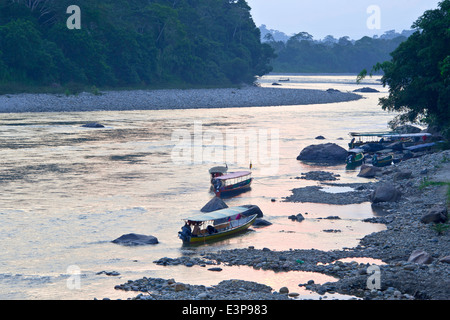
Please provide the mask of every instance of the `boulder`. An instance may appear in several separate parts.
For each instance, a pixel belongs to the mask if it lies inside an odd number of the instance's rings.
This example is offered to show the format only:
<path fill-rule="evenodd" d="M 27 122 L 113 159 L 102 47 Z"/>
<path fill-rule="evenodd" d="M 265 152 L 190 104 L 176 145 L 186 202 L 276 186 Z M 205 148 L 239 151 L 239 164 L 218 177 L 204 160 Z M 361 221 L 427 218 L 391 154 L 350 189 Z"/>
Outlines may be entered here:
<path fill-rule="evenodd" d="M 430 223 L 444 223 L 447 221 L 448 215 L 448 211 L 446 206 L 433 206 L 427 213 L 422 216 L 420 221 L 425 224 Z"/>
<path fill-rule="evenodd" d="M 297 160 L 307 161 L 311 162 L 328 163 L 344 163 L 347 155 L 347 150 L 333 143 L 325 143 L 327 144 L 311 145 L 306 147 L 302 150 L 297 158 Z"/>
<path fill-rule="evenodd" d="M 383 184 L 379 186 L 371 193 L 370 200 L 372 203 L 387 202 L 394 202 L 400 199 L 401 195 L 401 192 L 395 188 L 392 184 Z"/>
<path fill-rule="evenodd" d="M 363 164 L 360 169 L 360 172 L 358 173 L 358 177 L 372 178 L 379 174 L 380 174 L 381 170 L 380 168 Z"/>
<path fill-rule="evenodd" d="M 226 208 L 228 208 L 228 207 L 224 201 L 220 198 L 216 196 L 210 200 L 200 211 L 203 212 L 210 212 Z"/>
<path fill-rule="evenodd" d="M 449 256 L 445 256 L 439 259 L 439 262 L 445 263 L 449 263 L 450 265 L 450 254 Z"/>
<path fill-rule="evenodd" d="M 408 259 L 408 263 L 409 262 L 420 264 L 430 264 L 433 260 L 431 256 L 426 252 L 422 250 L 416 250 L 414 251 L 413 251 Z"/>
<path fill-rule="evenodd" d="M 159 243 L 157 238 L 153 236 L 149 235 L 145 235 L 130 233 L 131 234 L 126 234 L 112 241 L 112 243 L 121 244 L 121 245 L 130 246 L 137 246 L 142 245 L 155 244 Z"/>
<path fill-rule="evenodd" d="M 324 136 L 320 135 L 316 137 L 315 138 L 315 139 L 319 140 L 323 140 L 326 138 Z"/>

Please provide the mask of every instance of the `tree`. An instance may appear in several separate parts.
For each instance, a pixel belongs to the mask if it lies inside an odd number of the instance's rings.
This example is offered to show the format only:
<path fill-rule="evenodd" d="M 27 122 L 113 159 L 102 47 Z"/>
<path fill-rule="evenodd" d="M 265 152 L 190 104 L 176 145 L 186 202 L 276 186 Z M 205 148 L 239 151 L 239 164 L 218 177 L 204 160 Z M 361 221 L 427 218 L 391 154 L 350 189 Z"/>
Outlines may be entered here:
<path fill-rule="evenodd" d="M 409 122 L 413 123 L 420 122 L 436 126 L 450 137 L 450 0 L 445 0 L 439 3 L 439 9 L 426 11 L 412 26 L 418 30 L 391 53 L 392 59 L 375 65 L 372 70 L 376 71 L 381 70 L 385 73 L 382 79 L 383 86 L 389 86 L 389 96 L 380 99 L 380 104 L 384 110 L 402 113 L 391 120 L 391 126 L 396 126 L 397 124 Z M 359 79 L 363 78 L 367 73 L 366 69 L 359 74 Z"/>

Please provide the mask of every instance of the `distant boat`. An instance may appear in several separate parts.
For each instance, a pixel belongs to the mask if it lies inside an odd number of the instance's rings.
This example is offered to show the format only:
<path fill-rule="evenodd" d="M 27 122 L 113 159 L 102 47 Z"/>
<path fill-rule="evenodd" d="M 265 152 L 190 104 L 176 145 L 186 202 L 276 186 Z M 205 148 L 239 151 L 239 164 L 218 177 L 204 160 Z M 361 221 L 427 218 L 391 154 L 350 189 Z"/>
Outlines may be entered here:
<path fill-rule="evenodd" d="M 251 205 L 246 206 L 240 206 L 227 208 L 207 213 L 185 218 L 185 224 L 178 233 L 179 238 L 183 241 L 184 244 L 199 244 L 229 236 L 248 229 L 254 222 L 258 214 L 254 212 L 261 211 L 257 206 Z"/>
<path fill-rule="evenodd" d="M 235 172 L 214 177 L 211 180 L 212 187 L 216 195 L 216 196 L 220 196 L 224 194 L 235 192 L 240 192 L 249 189 L 253 179 L 251 176 L 251 171 L 238 171 L 240 172 Z"/>
<path fill-rule="evenodd" d="M 351 149 L 349 150 L 348 151 L 348 155 L 346 161 L 346 168 L 349 169 L 354 169 L 358 166 L 362 165 L 365 159 L 364 155 L 364 151 L 361 149 Z"/>
<path fill-rule="evenodd" d="M 279 81 L 282 82 L 286 82 L 291 80 L 288 78 L 280 78 Z"/>
<path fill-rule="evenodd" d="M 378 155 L 375 154 L 372 158 L 372 165 L 376 167 L 383 167 L 391 165 L 393 161 L 394 160 L 392 155 L 390 155 L 383 157 L 379 158 Z"/>

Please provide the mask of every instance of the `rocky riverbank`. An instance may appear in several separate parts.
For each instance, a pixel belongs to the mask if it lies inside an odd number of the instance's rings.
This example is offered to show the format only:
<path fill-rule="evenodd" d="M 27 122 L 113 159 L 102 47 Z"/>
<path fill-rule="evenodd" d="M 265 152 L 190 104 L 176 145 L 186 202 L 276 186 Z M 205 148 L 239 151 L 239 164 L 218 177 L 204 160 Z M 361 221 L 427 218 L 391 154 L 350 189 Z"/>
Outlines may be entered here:
<path fill-rule="evenodd" d="M 98 94 L 84 93 L 68 96 L 60 94 L 14 94 L 0 95 L 0 113 L 25 112 L 65 112 L 123 110 L 146 110 L 210 108 L 245 107 L 292 105 L 319 104 L 357 100 L 363 97 L 357 94 L 340 92 L 336 93 L 330 93 L 326 91 L 301 89 L 289 89 L 254 87 L 248 87 L 239 88 L 205 89 L 192 89 L 180 90 L 176 89 L 158 90 L 108 91 Z"/>
<path fill-rule="evenodd" d="M 365 236 L 357 247 L 330 251 L 292 249 L 288 251 L 274 251 L 267 248 L 260 250 L 250 247 L 243 249 L 227 250 L 204 254 L 197 257 L 162 258 L 154 262 L 161 265 L 171 265 L 182 264 L 187 266 L 200 265 L 208 268 L 223 265 L 244 265 L 259 269 L 288 272 L 295 270 L 317 272 L 337 277 L 339 281 L 322 284 L 317 284 L 312 280 L 297 285 L 321 294 L 339 293 L 365 299 L 398 300 L 430 299 L 437 300 L 450 299 L 450 231 L 443 228 L 446 224 L 438 224 L 447 219 L 448 194 L 446 185 L 450 163 L 450 151 L 423 155 L 380 170 L 375 181 L 354 185 L 355 191 L 339 194 L 344 200 L 340 203 L 348 203 L 373 200 L 373 194 L 378 188 L 388 185 L 398 191 L 400 196 L 391 201 L 380 202 L 376 204 L 385 214 L 366 221 L 386 224 L 386 230 Z M 116 286 L 116 289 L 142 291 L 135 299 L 289 299 L 289 292 L 297 288 L 288 288 L 282 292 L 275 292 L 270 288 L 250 282 L 233 280 L 224 281 L 213 287 L 195 286 L 180 284 L 178 290 L 176 285 L 168 280 L 142 279 Z M 379 260 L 375 267 L 368 263 L 360 263 L 344 259 L 359 257 L 370 258 Z M 294 191 L 294 198 L 288 197 L 284 201 L 295 201 L 297 196 Z M 311 194 L 321 192 L 316 189 L 310 189 Z M 356 198 L 353 192 L 361 193 Z"/>

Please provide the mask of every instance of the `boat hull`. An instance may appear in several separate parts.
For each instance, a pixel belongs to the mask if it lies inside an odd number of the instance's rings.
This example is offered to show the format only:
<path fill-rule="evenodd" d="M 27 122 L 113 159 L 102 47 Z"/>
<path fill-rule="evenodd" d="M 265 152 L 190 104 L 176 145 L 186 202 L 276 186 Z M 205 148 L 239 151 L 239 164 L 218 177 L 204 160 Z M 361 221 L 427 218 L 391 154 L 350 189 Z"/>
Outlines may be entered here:
<path fill-rule="evenodd" d="M 229 194 L 242 192 L 247 190 L 250 189 L 253 178 L 249 179 L 236 184 L 223 187 L 219 188 L 218 190 L 213 187 L 212 187 L 216 195 L 217 196 L 221 197 L 220 196 Z"/>
<path fill-rule="evenodd" d="M 349 169 L 354 169 L 359 166 L 361 166 L 364 162 L 365 158 L 363 153 L 359 153 L 354 156 L 354 158 L 348 159 L 347 160 L 346 168 Z"/>
<path fill-rule="evenodd" d="M 393 161 L 393 157 L 391 156 L 384 158 L 374 161 L 372 161 L 372 165 L 376 167 L 383 167 L 391 165 Z"/>
<path fill-rule="evenodd" d="M 210 241 L 219 240 L 223 238 L 225 238 L 229 236 L 235 235 L 248 229 L 254 222 L 257 216 L 255 213 L 249 220 L 249 221 L 242 225 L 231 229 L 219 232 L 212 234 L 197 236 L 191 236 L 189 239 L 183 240 L 184 245 L 185 244 L 200 244 L 205 243 Z"/>

